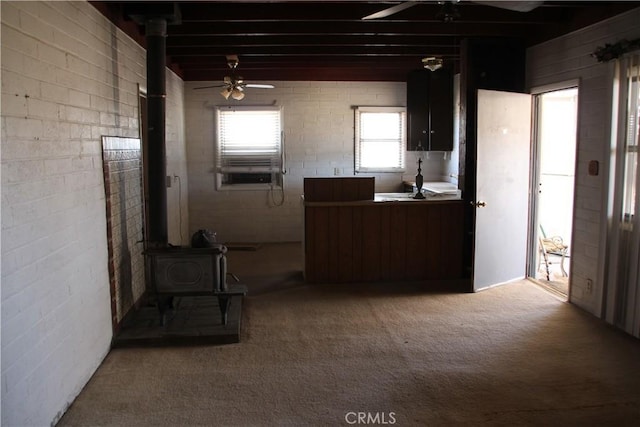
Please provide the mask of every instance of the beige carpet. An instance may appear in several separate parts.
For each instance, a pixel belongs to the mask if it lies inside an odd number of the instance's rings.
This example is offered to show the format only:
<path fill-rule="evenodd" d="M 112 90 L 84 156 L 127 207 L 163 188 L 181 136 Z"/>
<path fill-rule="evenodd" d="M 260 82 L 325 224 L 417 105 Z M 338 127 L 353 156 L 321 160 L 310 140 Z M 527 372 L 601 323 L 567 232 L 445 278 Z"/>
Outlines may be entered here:
<path fill-rule="evenodd" d="M 550 426 L 613 426 L 638 425 L 640 418 L 640 341 L 612 329 L 591 316 L 549 294 L 527 280 L 474 294 L 422 293 L 418 287 L 398 284 L 306 286 L 292 281 L 285 288 L 261 289 L 259 294 L 245 298 L 242 341 L 234 345 L 175 348 L 120 349 L 112 351 L 58 425 L 171 426 L 343 426 L 354 425 L 358 412 L 368 413 L 368 420 L 401 426 L 513 425 Z M 242 277 L 243 270 L 237 263 L 235 273 Z M 269 246 L 247 256 L 256 257 Z M 280 272 L 286 277 L 287 266 Z"/>

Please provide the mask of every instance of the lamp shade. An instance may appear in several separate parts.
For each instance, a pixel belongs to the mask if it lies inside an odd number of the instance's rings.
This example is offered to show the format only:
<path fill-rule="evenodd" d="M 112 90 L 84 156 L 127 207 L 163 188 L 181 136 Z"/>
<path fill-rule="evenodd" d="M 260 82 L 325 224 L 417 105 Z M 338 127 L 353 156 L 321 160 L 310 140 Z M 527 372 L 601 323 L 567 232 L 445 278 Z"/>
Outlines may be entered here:
<path fill-rule="evenodd" d="M 245 95 L 241 89 L 237 87 L 231 91 L 231 97 L 236 100 L 242 100 L 245 96 Z"/>
<path fill-rule="evenodd" d="M 228 87 L 224 89 L 219 93 L 226 99 L 230 98 L 229 97 L 232 93 L 232 91 L 230 87 Z"/>

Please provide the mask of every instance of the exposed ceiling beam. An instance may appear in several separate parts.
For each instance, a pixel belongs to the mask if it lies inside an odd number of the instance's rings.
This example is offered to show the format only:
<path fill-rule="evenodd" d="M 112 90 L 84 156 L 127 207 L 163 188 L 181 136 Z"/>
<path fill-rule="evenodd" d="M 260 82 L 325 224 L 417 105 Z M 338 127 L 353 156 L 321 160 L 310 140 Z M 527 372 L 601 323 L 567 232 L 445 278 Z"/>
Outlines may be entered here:
<path fill-rule="evenodd" d="M 417 1 L 415 5 L 383 19 L 361 20 L 365 16 L 402 2 L 390 0 L 353 0 L 349 1 L 279 0 L 260 1 L 250 0 L 210 0 L 189 2 L 91 2 L 106 16 L 144 46 L 143 29 L 130 18 L 150 14 L 175 15 L 167 29 L 167 46 L 168 64 L 186 80 L 208 80 L 222 78 L 228 70 L 225 54 L 240 55 L 239 73 L 250 80 L 357 80 L 404 81 L 408 72 L 422 66 L 421 59 L 427 56 L 443 57 L 446 66 L 456 69 L 459 64 L 460 42 L 467 38 L 508 37 L 521 39 L 527 47 L 572 31 L 635 7 L 640 7 L 640 1 L 547 1 L 529 12 L 518 12 L 462 0 L 454 4 L 461 16 L 452 22 L 443 22 L 438 16 L 443 7 L 442 1 Z"/>

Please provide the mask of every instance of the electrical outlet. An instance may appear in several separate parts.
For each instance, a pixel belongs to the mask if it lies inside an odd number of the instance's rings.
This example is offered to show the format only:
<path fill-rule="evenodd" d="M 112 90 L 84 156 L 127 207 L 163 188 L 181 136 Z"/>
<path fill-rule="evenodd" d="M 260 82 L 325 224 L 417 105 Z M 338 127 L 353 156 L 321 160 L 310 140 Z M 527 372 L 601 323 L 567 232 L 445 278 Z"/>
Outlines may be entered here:
<path fill-rule="evenodd" d="M 340 168 L 336 167 L 334 169 L 334 176 L 339 176 L 340 174 Z"/>
<path fill-rule="evenodd" d="M 586 284 L 586 292 L 587 294 L 591 294 L 593 291 L 593 280 L 591 279 L 587 279 Z"/>

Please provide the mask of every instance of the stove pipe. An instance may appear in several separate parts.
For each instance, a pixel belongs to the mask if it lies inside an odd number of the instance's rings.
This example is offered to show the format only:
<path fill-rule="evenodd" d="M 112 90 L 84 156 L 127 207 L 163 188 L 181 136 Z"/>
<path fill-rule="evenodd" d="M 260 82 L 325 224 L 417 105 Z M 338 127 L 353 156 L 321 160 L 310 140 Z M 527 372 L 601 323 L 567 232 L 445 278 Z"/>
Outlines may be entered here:
<path fill-rule="evenodd" d="M 163 18 L 150 18 L 145 21 L 147 48 L 147 109 L 148 131 L 147 157 L 148 161 L 147 169 L 148 197 L 148 222 L 147 239 L 150 247 L 166 247 L 168 243 L 167 208 L 166 175 L 165 120 L 166 108 L 166 47 L 167 21 Z"/>

